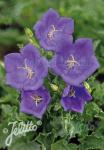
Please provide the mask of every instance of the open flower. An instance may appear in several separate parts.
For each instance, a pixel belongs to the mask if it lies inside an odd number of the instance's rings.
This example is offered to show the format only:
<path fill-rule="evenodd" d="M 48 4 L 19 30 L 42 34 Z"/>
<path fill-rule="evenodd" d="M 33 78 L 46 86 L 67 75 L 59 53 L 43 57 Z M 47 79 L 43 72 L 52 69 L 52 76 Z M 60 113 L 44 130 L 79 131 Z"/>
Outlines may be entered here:
<path fill-rule="evenodd" d="M 44 77 L 46 77 L 48 72 L 48 64 L 47 60 L 43 57 L 41 57 L 37 49 L 31 44 L 27 44 L 21 51 L 21 53 L 12 53 L 5 56 L 5 66 L 7 74 L 6 77 L 6 81 L 8 85 L 10 85 L 15 88 L 19 90 L 23 90 L 21 89 L 28 90 L 35 90 L 42 86 Z"/>
<path fill-rule="evenodd" d="M 73 31 L 74 33 L 74 23 L 73 19 L 64 17 L 60 17 L 58 13 L 54 10 L 53 9 L 49 9 L 43 16 L 41 20 L 37 22 L 35 26 L 34 25 L 34 29 L 36 36 L 40 41 L 41 46 L 45 49 L 48 50 L 55 50 L 57 46 L 57 43 L 60 38 L 63 38 L 64 40 L 68 38 L 71 43 L 73 39 L 72 36 Z"/>
<path fill-rule="evenodd" d="M 50 67 L 68 83 L 68 84 L 73 85 L 78 85 L 83 81 L 87 79 L 99 66 L 99 64 L 94 54 L 93 49 L 92 41 L 91 39 L 81 38 L 83 39 L 79 39 L 74 43 L 76 44 L 72 44 L 66 41 L 61 41 L 58 47 L 57 46 L 58 52 L 51 61 L 50 63 Z"/>
<path fill-rule="evenodd" d="M 82 113 L 83 112 L 85 103 L 91 100 L 92 98 L 90 94 L 87 90 L 83 85 L 77 86 L 73 86 L 67 85 L 69 86 L 65 88 L 63 94 L 61 101 L 61 105 L 62 105 L 65 111 L 74 111 Z"/>
<path fill-rule="evenodd" d="M 21 102 L 20 107 L 20 111 L 28 114 L 32 114 L 34 116 L 38 118 L 42 118 L 42 117 L 48 106 L 51 100 L 51 98 L 49 92 L 43 87 L 39 88 L 38 90 L 32 91 L 22 91 L 21 98 L 22 99 Z"/>

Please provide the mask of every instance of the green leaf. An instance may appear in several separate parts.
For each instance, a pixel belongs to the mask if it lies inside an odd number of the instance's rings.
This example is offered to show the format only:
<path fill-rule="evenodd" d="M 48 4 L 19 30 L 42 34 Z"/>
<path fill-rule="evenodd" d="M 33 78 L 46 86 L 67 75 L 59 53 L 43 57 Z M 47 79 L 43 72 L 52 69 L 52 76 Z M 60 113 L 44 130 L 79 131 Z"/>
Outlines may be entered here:
<path fill-rule="evenodd" d="M 84 140 L 85 141 L 81 141 L 82 145 L 81 143 L 80 150 L 92 150 L 90 149 L 99 150 L 97 149 L 102 150 L 104 149 L 104 138 L 91 136 L 87 136 Z"/>
<path fill-rule="evenodd" d="M 63 140 L 61 140 L 51 145 L 51 150 L 77 150 L 77 145 L 73 144 L 68 143 L 70 144 L 68 144 L 66 140 L 65 142 L 64 138 Z"/>
<path fill-rule="evenodd" d="M 11 127 L 9 126 L 8 128 L 8 120 L 2 120 L 2 117 L 0 120 L 1 120 L 0 127 L 0 148 L 5 148 L 6 146 L 5 141 L 7 137 L 10 133 L 11 131 Z"/>
<path fill-rule="evenodd" d="M 42 145 L 43 149 L 47 148 L 46 149 L 46 150 L 50 150 L 51 142 L 52 144 L 54 139 L 53 134 L 49 133 L 40 133 L 35 140 Z"/>
<path fill-rule="evenodd" d="M 39 144 L 33 141 L 29 142 L 23 141 L 22 137 L 21 139 L 19 139 L 12 144 L 8 149 L 9 150 L 41 150 L 41 148 Z"/>

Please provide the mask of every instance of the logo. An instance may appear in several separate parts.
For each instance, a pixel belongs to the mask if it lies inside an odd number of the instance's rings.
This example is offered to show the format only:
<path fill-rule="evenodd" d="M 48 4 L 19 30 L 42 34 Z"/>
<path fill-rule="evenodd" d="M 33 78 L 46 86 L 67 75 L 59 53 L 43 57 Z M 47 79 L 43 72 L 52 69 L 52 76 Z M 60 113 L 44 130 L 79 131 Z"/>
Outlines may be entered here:
<path fill-rule="evenodd" d="M 18 121 L 10 122 L 9 121 L 8 126 L 12 126 L 11 130 L 9 135 L 7 137 L 5 141 L 6 146 L 10 146 L 13 140 L 13 137 L 16 136 L 26 136 L 26 133 L 30 132 L 34 132 L 37 131 L 39 125 L 40 127 L 42 124 L 42 123 L 40 120 L 35 124 L 34 125 L 32 121 L 28 121 L 27 123 L 23 121 L 19 122 Z M 3 131 L 4 135 L 5 134 L 9 133 L 9 132 L 8 128 L 4 128 Z"/>

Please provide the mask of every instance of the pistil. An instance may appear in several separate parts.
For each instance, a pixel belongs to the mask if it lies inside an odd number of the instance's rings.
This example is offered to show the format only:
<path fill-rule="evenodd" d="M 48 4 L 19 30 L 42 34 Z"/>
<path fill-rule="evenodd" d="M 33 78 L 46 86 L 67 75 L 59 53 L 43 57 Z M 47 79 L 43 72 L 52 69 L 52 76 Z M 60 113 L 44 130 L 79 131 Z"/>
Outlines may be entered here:
<path fill-rule="evenodd" d="M 26 62 L 26 58 L 25 61 L 25 66 L 23 67 L 16 67 L 19 69 L 23 69 L 27 71 L 27 78 L 31 79 L 33 77 L 34 73 L 31 67 L 28 66 Z"/>
<path fill-rule="evenodd" d="M 53 24 L 52 26 L 49 32 L 48 31 L 48 36 L 49 40 L 52 40 L 54 37 L 54 33 L 58 31 L 63 31 L 61 30 L 56 30 L 55 26 Z"/>
<path fill-rule="evenodd" d="M 37 96 L 31 96 L 31 97 L 35 102 L 36 106 L 42 101 L 42 97 L 35 95 Z"/>
<path fill-rule="evenodd" d="M 75 97 L 75 91 L 72 86 L 69 93 L 70 98 L 71 97 Z"/>
<path fill-rule="evenodd" d="M 68 68 L 68 69 L 72 69 L 75 65 L 75 64 L 79 66 L 80 65 L 78 61 L 76 61 L 73 55 L 70 55 L 70 59 L 69 57 L 67 61 L 66 60 L 66 64 Z"/>

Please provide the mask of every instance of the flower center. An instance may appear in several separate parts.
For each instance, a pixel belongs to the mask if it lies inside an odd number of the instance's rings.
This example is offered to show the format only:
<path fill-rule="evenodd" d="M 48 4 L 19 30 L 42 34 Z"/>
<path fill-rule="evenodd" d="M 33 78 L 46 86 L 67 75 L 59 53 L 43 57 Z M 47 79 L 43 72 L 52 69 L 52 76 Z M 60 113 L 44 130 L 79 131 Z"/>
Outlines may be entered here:
<path fill-rule="evenodd" d="M 66 60 L 66 64 L 68 68 L 68 69 L 72 69 L 75 65 L 76 64 L 79 66 L 80 65 L 78 61 L 76 61 L 73 55 L 70 55 L 70 59 L 69 57 L 67 61 Z"/>
<path fill-rule="evenodd" d="M 27 78 L 31 79 L 33 77 L 34 73 L 31 67 L 28 66 L 26 62 L 26 58 L 25 61 L 25 66 L 23 67 L 18 67 L 18 69 L 23 69 L 27 71 Z"/>
<path fill-rule="evenodd" d="M 41 97 L 37 95 L 35 96 L 31 96 L 31 97 L 35 102 L 36 106 L 42 101 L 42 97 Z"/>
<path fill-rule="evenodd" d="M 56 30 L 55 26 L 53 25 L 51 25 L 51 28 L 49 32 L 48 31 L 48 36 L 49 40 L 52 40 L 54 37 L 54 33 L 58 31 L 63 31 L 61 30 Z"/>
<path fill-rule="evenodd" d="M 73 86 L 70 90 L 69 95 L 71 97 L 75 97 L 75 89 L 74 91 Z"/>

